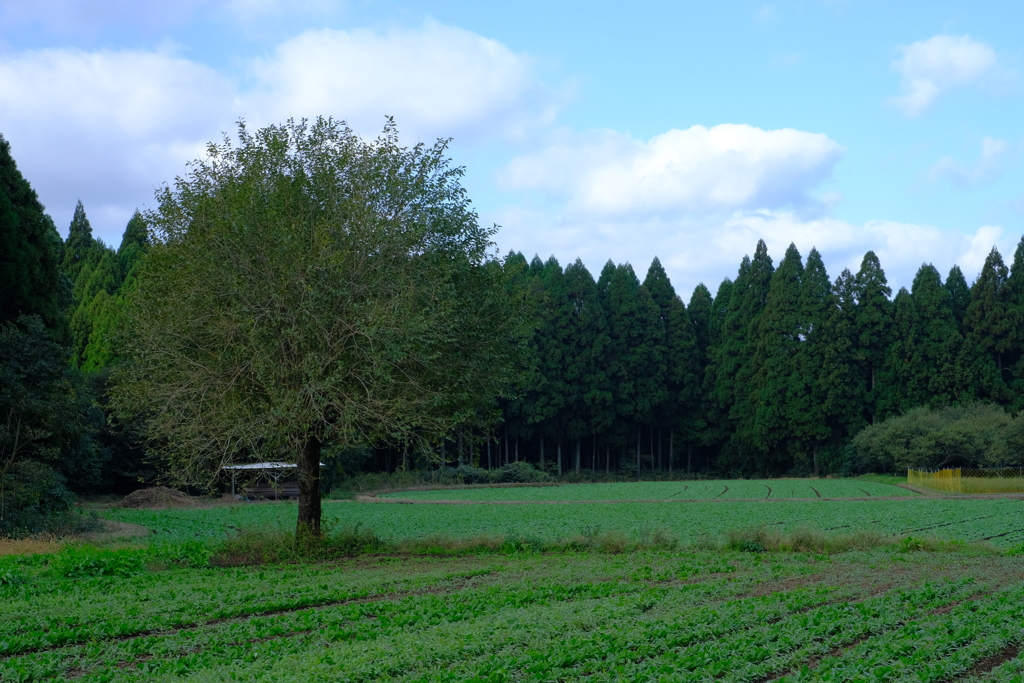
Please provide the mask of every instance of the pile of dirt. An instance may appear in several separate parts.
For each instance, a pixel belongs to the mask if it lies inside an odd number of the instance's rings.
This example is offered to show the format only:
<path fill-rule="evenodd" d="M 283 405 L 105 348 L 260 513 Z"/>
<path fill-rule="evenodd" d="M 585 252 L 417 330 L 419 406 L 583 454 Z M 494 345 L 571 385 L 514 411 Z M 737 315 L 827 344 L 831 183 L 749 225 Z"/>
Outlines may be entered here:
<path fill-rule="evenodd" d="M 193 506 L 194 502 L 189 496 L 179 491 L 167 487 L 159 486 L 150 488 L 137 490 L 126 496 L 118 506 L 126 508 L 160 508 Z"/>

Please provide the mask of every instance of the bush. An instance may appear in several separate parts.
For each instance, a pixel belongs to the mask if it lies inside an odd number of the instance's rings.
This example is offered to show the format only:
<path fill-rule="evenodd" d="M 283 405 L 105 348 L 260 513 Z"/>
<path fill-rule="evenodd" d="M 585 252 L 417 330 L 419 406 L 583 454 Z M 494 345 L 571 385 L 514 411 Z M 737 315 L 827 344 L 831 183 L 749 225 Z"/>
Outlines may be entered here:
<path fill-rule="evenodd" d="M 67 489 L 64 477 L 45 464 L 33 461 L 21 461 L 12 465 L 6 475 L 0 475 L 0 535 L 15 538 L 41 532 L 64 533 L 72 531 L 76 524 L 76 517 L 73 511 L 74 498 Z"/>
<path fill-rule="evenodd" d="M 853 438 L 844 471 L 855 473 L 874 471 L 905 472 L 907 468 L 932 469 L 954 466 L 985 467 L 1015 465 L 1021 462 L 1022 453 L 1018 445 L 1024 445 L 1024 416 L 1013 418 L 997 405 L 978 402 L 961 406 L 952 406 L 935 410 L 925 407 L 915 408 L 900 416 L 891 417 L 881 423 L 866 427 Z"/>
<path fill-rule="evenodd" d="M 546 482 L 551 480 L 550 475 L 535 468 L 531 464 L 524 461 L 510 463 L 490 472 L 490 480 L 495 483 L 533 483 Z"/>

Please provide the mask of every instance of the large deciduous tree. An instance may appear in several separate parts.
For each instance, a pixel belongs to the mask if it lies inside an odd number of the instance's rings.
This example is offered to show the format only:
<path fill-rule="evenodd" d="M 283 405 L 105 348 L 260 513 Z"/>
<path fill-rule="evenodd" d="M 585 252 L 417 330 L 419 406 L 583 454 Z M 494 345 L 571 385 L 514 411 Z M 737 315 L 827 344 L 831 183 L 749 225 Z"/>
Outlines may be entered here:
<path fill-rule="evenodd" d="M 419 439 L 425 444 L 472 419 L 504 393 L 514 376 L 523 318 L 505 286 L 502 269 L 485 267 L 494 230 L 480 227 L 460 181 L 463 170 L 449 165 L 443 140 L 432 146 L 401 147 L 393 121 L 375 141 L 365 142 L 343 124 L 322 117 L 311 124 L 293 121 L 251 132 L 239 124 L 237 146 L 229 139 L 207 147 L 207 156 L 190 164 L 188 173 L 157 193 L 159 208 L 146 214 L 154 238 L 125 311 L 127 361 L 116 367 L 114 401 L 121 414 L 145 413 L 147 437 L 179 482 L 209 482 L 222 464 L 245 459 L 296 459 L 298 465 L 299 497 L 297 533 L 320 534 L 320 451 L 326 440 L 340 447 Z"/>

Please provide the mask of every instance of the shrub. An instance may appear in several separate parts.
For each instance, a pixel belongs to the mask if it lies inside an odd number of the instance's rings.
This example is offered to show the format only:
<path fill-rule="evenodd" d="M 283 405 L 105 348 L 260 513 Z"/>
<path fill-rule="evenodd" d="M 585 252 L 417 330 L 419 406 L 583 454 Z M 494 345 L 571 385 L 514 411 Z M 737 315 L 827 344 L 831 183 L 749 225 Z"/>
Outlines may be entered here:
<path fill-rule="evenodd" d="M 491 471 L 490 476 L 491 481 L 495 483 L 531 483 L 546 482 L 551 480 L 550 475 L 535 468 L 531 464 L 524 461 L 520 461 L 507 464 L 495 470 Z"/>
<path fill-rule="evenodd" d="M 15 538 L 42 532 L 63 533 L 73 530 L 76 520 L 73 511 L 74 498 L 66 487 L 64 477 L 45 464 L 33 461 L 21 461 L 13 464 L 5 475 L 0 475 L 0 535 Z"/>
<path fill-rule="evenodd" d="M 778 533 L 769 531 L 763 527 L 727 531 L 726 549 L 744 552 L 765 552 L 771 550 L 778 550 L 782 540 Z"/>
<path fill-rule="evenodd" d="M 996 404 L 978 403 L 934 409 L 923 407 L 915 408 L 902 415 L 891 417 L 883 422 L 866 427 L 853 438 L 843 469 L 850 474 L 872 471 L 904 471 L 908 468 L 927 469 L 951 466 L 983 467 L 1019 464 L 1022 451 L 1017 447 L 1024 443 L 1024 416 L 1013 418 Z"/>

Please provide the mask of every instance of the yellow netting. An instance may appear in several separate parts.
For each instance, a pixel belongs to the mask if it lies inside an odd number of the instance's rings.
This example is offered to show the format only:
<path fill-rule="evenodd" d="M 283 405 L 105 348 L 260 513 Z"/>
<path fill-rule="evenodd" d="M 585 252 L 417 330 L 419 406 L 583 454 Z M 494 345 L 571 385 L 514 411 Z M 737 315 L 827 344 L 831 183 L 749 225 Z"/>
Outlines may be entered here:
<path fill-rule="evenodd" d="M 908 469 L 908 483 L 938 490 L 960 493 L 991 493 L 1024 492 L 1024 468 L 969 469 L 957 468 L 934 471 L 920 471 Z"/>

